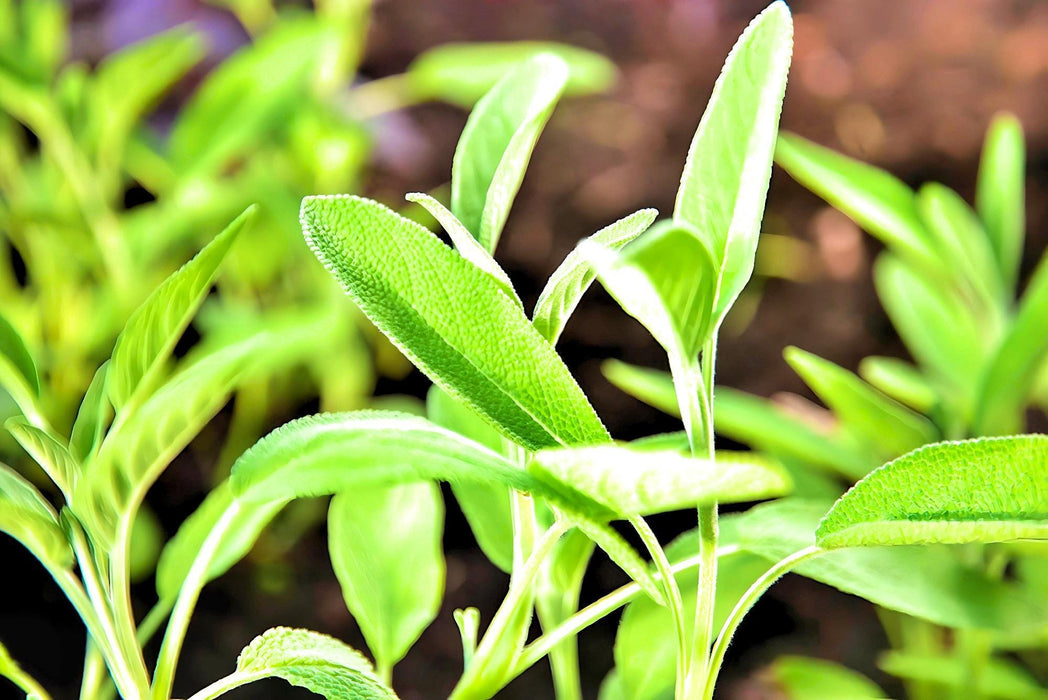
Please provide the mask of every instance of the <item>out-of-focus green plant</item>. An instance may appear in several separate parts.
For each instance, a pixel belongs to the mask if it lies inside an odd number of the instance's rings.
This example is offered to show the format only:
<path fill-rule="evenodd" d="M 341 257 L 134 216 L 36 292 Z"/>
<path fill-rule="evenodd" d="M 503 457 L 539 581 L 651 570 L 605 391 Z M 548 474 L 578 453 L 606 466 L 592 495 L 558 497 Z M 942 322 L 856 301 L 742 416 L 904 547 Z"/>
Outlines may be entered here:
<path fill-rule="evenodd" d="M 798 489 L 794 499 L 763 507 L 765 524 L 748 514 L 738 517 L 744 530 L 752 519 L 750 551 L 773 560 L 791 546 L 802 546 L 845 485 L 864 477 L 862 490 L 882 489 L 885 504 L 906 511 L 907 489 L 921 484 L 903 485 L 909 452 L 937 441 L 1009 435 L 1025 431 L 1027 412 L 1045 409 L 1048 372 L 1048 256 L 1042 255 L 1020 297 L 1018 281 L 1024 234 L 1024 153 L 1022 128 L 1015 118 L 1005 114 L 993 120 L 985 140 L 974 210 L 951 189 L 933 182 L 914 191 L 891 175 L 790 134 L 780 134 L 775 159 L 790 174 L 860 224 L 886 246 L 874 267 L 877 290 L 885 309 L 916 363 L 885 357 L 865 357 L 856 374 L 796 347 L 786 349 L 786 360 L 830 411 L 813 423 L 766 400 L 721 386 L 716 395 L 717 432 L 777 458 L 791 469 Z M 1041 620 L 988 632 L 989 620 L 949 619 L 925 609 L 914 595 L 905 606 L 890 589 L 877 594 L 869 588 L 886 582 L 860 581 L 861 568 L 836 572 L 813 563 L 797 571 L 890 608 L 880 613 L 894 649 L 881 660 L 883 670 L 906 680 L 911 697 L 1044 697 L 1029 671 L 1009 662 L 1007 653 L 1042 651 L 1048 642 L 1048 622 Z M 1044 586 L 1037 583 L 1048 549 L 1035 544 L 995 543 L 935 553 L 937 564 L 912 562 L 924 572 L 939 565 L 940 572 L 965 567 L 999 579 L 1012 567 L 1018 591 L 1048 607 Z M 604 366 L 609 380 L 636 397 L 671 414 L 678 411 L 670 375 L 611 361 Z M 1010 485 L 1016 494 L 1044 488 L 1009 473 L 1003 463 L 992 473 L 978 471 L 987 458 L 975 450 L 963 468 L 951 473 L 956 493 L 983 491 L 982 479 Z M 782 681 L 788 697 L 810 697 L 812 676 L 829 679 L 843 669 L 805 665 L 802 682 Z M 878 520 L 880 506 L 855 518 L 847 530 L 850 543 L 889 544 L 883 531 L 871 537 L 861 522 Z M 788 670 L 794 680 L 799 668 L 793 660 L 773 667 L 773 675 Z M 833 514 L 821 520 L 820 534 L 835 527 Z M 866 476 L 875 466 L 899 458 L 897 465 Z M 1046 669 L 1031 652 L 1029 659 L 1041 673 Z M 912 512 L 907 517 L 916 528 L 923 518 Z M 832 544 L 836 535 L 820 537 L 820 545 Z M 899 524 L 898 536 L 905 540 L 906 525 Z M 976 514 L 954 514 L 961 521 Z"/>

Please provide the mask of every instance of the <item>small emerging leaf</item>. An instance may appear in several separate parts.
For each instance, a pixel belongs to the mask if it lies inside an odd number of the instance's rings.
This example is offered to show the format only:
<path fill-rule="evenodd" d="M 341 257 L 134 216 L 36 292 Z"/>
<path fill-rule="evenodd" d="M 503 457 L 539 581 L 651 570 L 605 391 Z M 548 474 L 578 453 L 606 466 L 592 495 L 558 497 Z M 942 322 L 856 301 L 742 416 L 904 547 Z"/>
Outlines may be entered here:
<path fill-rule="evenodd" d="M 999 115 L 993 121 L 987 133 L 980 162 L 976 195 L 976 205 L 995 253 L 1002 277 L 1011 288 L 1016 284 L 1025 231 L 1025 148 L 1022 126 L 1013 115 Z"/>
<path fill-rule="evenodd" d="M 106 379 L 109 363 L 108 359 L 96 371 L 82 401 L 72 428 L 70 440 L 70 451 L 77 460 L 85 461 L 92 456 L 101 443 L 103 435 L 112 417 L 112 407 L 107 396 Z"/>
<path fill-rule="evenodd" d="M 4 317 L 0 315 L 0 355 L 12 364 L 35 396 L 40 394 L 40 383 L 39 374 L 34 360 L 20 334 Z"/>
<path fill-rule="evenodd" d="M 940 443 L 920 448 L 872 472 L 841 498 L 821 522 L 816 533 L 818 544 L 824 548 L 935 543 L 992 542 L 1015 539 L 1048 539 L 1048 435 L 1029 435 Z"/>
<path fill-rule="evenodd" d="M 31 484 L 5 465 L 0 465 L 0 532 L 5 532 L 18 540 L 49 569 L 65 569 L 73 564 L 73 554 L 52 507 Z"/>

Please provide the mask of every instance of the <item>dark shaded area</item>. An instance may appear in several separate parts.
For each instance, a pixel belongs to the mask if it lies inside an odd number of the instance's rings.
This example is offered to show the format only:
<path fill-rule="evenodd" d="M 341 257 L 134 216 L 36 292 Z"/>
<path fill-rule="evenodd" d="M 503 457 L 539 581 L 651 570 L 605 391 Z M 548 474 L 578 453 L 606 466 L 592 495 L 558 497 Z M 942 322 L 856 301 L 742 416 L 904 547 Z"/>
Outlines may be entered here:
<path fill-rule="evenodd" d="M 645 205 L 669 214 L 689 142 L 724 57 L 743 26 L 764 1 L 516 0 L 497 2 L 388 0 L 377 5 L 363 74 L 370 79 L 400 72 L 420 50 L 448 41 L 541 38 L 571 42 L 606 53 L 621 67 L 621 81 L 611 95 L 564 102 L 539 144 L 498 253 L 529 309 L 546 278 L 578 239 Z M 912 185 L 937 179 L 972 200 L 982 132 L 995 111 L 1015 111 L 1025 126 L 1029 145 L 1027 275 L 1048 240 L 1048 122 L 1043 115 L 1048 85 L 1048 4 L 1031 0 L 811 0 L 794 3 L 797 48 L 783 116 L 784 128 L 889 169 Z M 905 355 L 874 295 L 869 266 L 880 246 L 777 169 L 772 178 L 765 229 L 802 240 L 804 282 L 768 279 L 751 324 L 722 340 L 719 382 L 764 395 L 788 391 L 813 399 L 781 359 L 782 348 L 792 343 L 853 369 L 866 354 Z M 233 669 L 238 650 L 268 626 L 306 626 L 364 647 L 330 570 L 323 532 L 314 530 L 287 551 L 262 551 L 205 590 L 188 636 L 175 691 L 186 695 Z M 789 576 L 750 614 L 728 656 L 720 698 L 772 698 L 755 673 L 779 653 L 803 653 L 838 660 L 897 690 L 872 664 L 885 642 L 873 609 L 863 602 L 806 580 Z M 7 567 L 0 606 L 0 635 L 14 656 L 60 697 L 73 697 L 79 682 L 83 634 L 67 603 L 32 557 L 5 538 L 0 544 Z M 611 357 L 656 367 L 665 363 L 656 344 L 599 289 L 591 291 L 558 345 L 616 438 L 628 438 L 677 428 L 675 422 L 619 393 L 600 376 L 599 361 Z M 447 594 L 443 612 L 395 673 L 394 683 L 404 699 L 445 697 L 461 670 L 461 652 L 451 610 L 473 604 L 488 622 L 501 599 L 507 581 L 474 547 L 466 523 L 449 498 Z M 389 203 L 401 202 L 403 193 L 437 187 L 449 178 L 452 151 L 466 116 L 460 109 L 432 104 L 374 125 L 380 146 L 366 193 Z M 193 21 L 211 37 L 214 61 L 244 40 L 237 23 L 219 9 L 186 0 L 76 2 L 75 52 L 95 60 L 109 49 L 184 21 Z M 160 481 L 150 499 L 169 533 L 192 511 L 207 487 L 212 456 L 206 434 Z M 580 637 L 583 671 L 590 698 L 610 665 L 615 620 L 605 620 Z M 541 664 L 499 696 L 506 698 L 548 697 L 548 670 Z M 624 581 L 615 567 L 600 558 L 587 579 L 583 599 L 591 600 Z M 274 682 L 231 694 L 235 698 L 310 697 Z M 403 382 L 382 382 L 380 392 L 421 394 L 427 383 L 415 373 Z M 684 515 L 657 519 L 655 528 L 666 538 L 693 524 Z M 148 582 L 134 591 L 143 611 L 155 596 Z M 291 511 L 275 527 L 291 532 L 297 516 Z M 142 202 L 141 193 L 131 188 L 127 206 Z"/>

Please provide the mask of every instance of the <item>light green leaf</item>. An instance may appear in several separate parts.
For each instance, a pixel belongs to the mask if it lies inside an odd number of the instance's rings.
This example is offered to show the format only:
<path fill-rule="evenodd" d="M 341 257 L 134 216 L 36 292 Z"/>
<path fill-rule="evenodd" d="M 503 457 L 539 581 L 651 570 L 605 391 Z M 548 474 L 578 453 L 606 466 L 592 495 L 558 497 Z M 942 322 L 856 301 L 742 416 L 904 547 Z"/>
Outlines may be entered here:
<path fill-rule="evenodd" d="M 599 54 L 574 46 L 552 42 L 521 41 L 500 43 L 492 42 L 449 43 L 437 46 L 422 53 L 409 65 L 406 74 L 411 90 L 417 95 L 431 99 L 440 99 L 470 108 L 509 71 L 523 61 L 539 54 L 551 54 L 564 61 L 568 68 L 568 77 L 564 92 L 568 95 L 581 95 L 602 92 L 612 86 L 616 77 L 615 65 Z"/>
<path fill-rule="evenodd" d="M 592 266 L 603 286 L 625 311 L 642 323 L 667 352 L 682 358 L 696 357 L 702 345 L 712 331 L 712 317 L 716 280 L 715 264 L 704 242 L 686 223 L 666 221 L 658 224 L 635 241 L 618 252 L 591 240 L 582 240 L 577 249 L 582 258 Z"/>
<path fill-rule="evenodd" d="M 556 343 L 565 325 L 596 274 L 586 262 L 582 253 L 576 248 L 565 259 L 549 278 L 536 303 L 533 315 L 533 323 L 540 334 L 552 344 Z M 619 250 L 649 228 L 657 215 L 657 211 L 653 209 L 642 209 L 602 229 L 586 239 L 612 250 Z"/>
<path fill-rule="evenodd" d="M 223 516 L 232 506 L 234 501 L 228 478 L 209 493 L 201 505 L 184 521 L 175 535 L 164 547 L 156 567 L 156 585 L 158 597 L 161 601 L 174 602 L 185 579 L 209 535 Z M 247 554 L 253 546 L 262 531 L 285 505 L 287 501 L 276 500 L 257 503 L 239 503 L 233 521 L 226 530 L 207 571 L 205 582 L 219 577 Z"/>
<path fill-rule="evenodd" d="M 116 342 L 107 374 L 106 385 L 110 399 L 118 411 L 128 402 L 142 384 L 147 387 L 175 345 L 206 296 L 218 267 L 238 235 L 254 216 L 255 207 L 251 207 L 243 213 L 191 260 L 165 280 L 130 317 Z"/>
<path fill-rule="evenodd" d="M 1048 256 L 1044 255 L 1034 272 L 1011 324 L 991 358 L 981 381 L 974 422 L 975 433 L 981 435 L 996 435 L 1020 432 L 1024 427 L 1025 407 L 1036 386 L 1038 374 L 1043 372 L 1048 353 Z"/>
<path fill-rule="evenodd" d="M 112 407 L 108 399 L 106 380 L 109 363 L 108 359 L 96 371 L 82 401 L 72 428 L 70 440 L 70 451 L 77 460 L 85 461 L 94 455 L 112 418 Z"/>
<path fill-rule="evenodd" d="M 1027 598 L 1017 586 L 990 578 L 984 572 L 962 564 L 954 549 L 943 546 L 901 546 L 844 549 L 831 551 L 801 564 L 794 572 L 865 599 L 880 606 L 948 627 L 1005 630 L 1023 629 L 1044 617 L 1045 612 Z M 776 562 L 815 543 L 814 531 L 831 502 L 784 499 L 752 508 L 740 518 L 741 545 L 747 550 Z"/>
<path fill-rule="evenodd" d="M 831 408 L 847 429 L 862 437 L 871 448 L 886 458 L 890 458 L 940 438 L 938 430 L 929 420 L 876 390 L 852 373 L 833 363 L 794 347 L 788 347 L 784 353 L 785 359 L 812 390 Z"/>
<path fill-rule="evenodd" d="M 795 179 L 851 218 L 900 256 L 930 270 L 942 270 L 942 264 L 930 244 L 929 236 L 917 210 L 914 192 L 905 184 L 887 172 L 835 152 L 793 134 L 781 133 L 776 147 L 775 161 Z"/>
<path fill-rule="evenodd" d="M 213 71 L 180 112 L 171 132 L 168 149 L 176 166 L 187 178 L 189 185 L 200 182 L 196 179 L 216 172 L 260 140 L 269 130 L 282 125 L 282 117 L 301 108 L 305 93 L 309 86 L 308 76 L 334 42 L 339 40 L 338 27 L 311 16 L 301 16 L 295 19 L 285 18 L 253 44 L 243 48 Z"/>
<path fill-rule="evenodd" d="M 718 274 L 714 319 L 718 325 L 752 274 L 777 134 L 779 119 L 792 52 L 793 30 L 789 9 L 784 2 L 775 2 L 753 20 L 737 41 L 725 63 L 690 146 L 675 204 L 674 221 L 687 223 L 697 231 L 712 254 Z"/>
<path fill-rule="evenodd" d="M 934 543 L 991 542 L 1015 539 L 1048 539 L 1048 435 L 1027 435 L 940 443 L 920 448 L 872 472 L 841 498 L 821 522 L 816 534 L 818 544 L 824 548 Z"/>
<path fill-rule="evenodd" d="M 220 693 L 206 695 L 202 700 L 210 700 L 225 691 L 267 677 L 281 678 L 293 686 L 304 688 L 329 700 L 396 700 L 396 695 L 377 678 L 368 660 L 356 650 L 329 636 L 306 630 L 277 627 L 269 630 L 255 639 L 242 651 L 237 660 L 237 669 Z"/>
<path fill-rule="evenodd" d="M 36 364 L 24 341 L 18 332 L 4 317 L 0 315 L 0 356 L 11 364 L 34 397 L 40 394 L 40 380 Z"/>
<path fill-rule="evenodd" d="M 421 205 L 436 219 L 448 234 L 459 253 L 481 270 L 487 273 L 501 285 L 508 296 L 512 299 L 519 301 L 510 279 L 490 254 L 453 214 L 439 202 L 430 196 L 422 193 L 409 193 L 405 198 L 409 201 Z"/>
<path fill-rule="evenodd" d="M 435 383 L 482 414 L 506 435 L 530 449 L 560 445 L 606 443 L 608 434 L 574 379 L 551 346 L 534 329 L 519 306 L 492 279 L 438 240 L 431 232 L 372 201 L 354 197 L 309 197 L 302 201 L 303 232 L 313 250 L 369 318 Z"/>
<path fill-rule="evenodd" d="M 987 133 L 980 162 L 976 196 L 976 207 L 996 256 L 1002 277 L 1010 289 L 1015 287 L 1022 253 L 1025 230 L 1025 147 L 1022 126 L 1013 115 L 1003 114 L 995 117 Z"/>
<path fill-rule="evenodd" d="M 963 656 L 940 656 L 898 651 L 890 651 L 882 654 L 877 665 L 888 674 L 909 680 L 932 682 L 956 689 L 963 689 L 967 692 L 974 692 L 971 683 L 971 670 Z M 985 697 L 1006 700 L 1043 700 L 1048 697 L 1048 689 L 1042 688 L 1027 671 L 1014 662 L 999 657 L 989 659 L 979 676 L 978 695 Z"/>
<path fill-rule="evenodd" d="M 390 486 L 356 488 L 334 495 L 328 514 L 328 540 L 331 560 L 346 602 L 380 667 L 390 668 L 403 658 L 425 628 L 436 618 L 444 593 L 445 567 L 442 544 L 444 509 L 439 488 L 431 481 Z"/>
<path fill-rule="evenodd" d="M 579 602 L 582 584 L 594 550 L 594 544 L 581 530 L 571 529 L 559 540 L 542 564 L 535 586 L 535 607 L 542 629 L 548 631 L 555 629 L 579 609 Z M 551 651 L 549 656 L 551 665 L 567 669 L 577 668 L 579 663 L 579 649 L 575 637 L 564 640 Z M 562 678 L 565 674 L 554 673 L 554 692 L 560 697 L 572 692 L 578 693 L 578 680 Z"/>
<path fill-rule="evenodd" d="M 73 553 L 64 534 L 53 509 L 34 486 L 5 465 L 0 465 L 0 532 L 5 532 L 18 540 L 49 569 L 67 569 L 73 564 Z"/>
<path fill-rule="evenodd" d="M 866 455 L 833 436 L 818 433 L 803 422 L 785 413 L 769 401 L 728 387 L 717 387 L 715 395 L 715 427 L 718 433 L 781 459 L 796 459 L 808 464 L 831 469 L 851 478 L 860 478 L 876 465 Z M 669 414 L 679 417 L 680 413 L 671 377 L 667 372 L 634 366 L 615 360 L 608 360 L 602 366 L 602 371 L 613 384 L 632 396 Z"/>
<path fill-rule="evenodd" d="M 15 416 L 5 421 L 5 427 L 26 451 L 48 475 L 54 483 L 63 493 L 67 501 L 71 501 L 72 495 L 80 475 L 80 465 L 63 442 L 51 433 L 34 425 L 21 416 Z"/>
<path fill-rule="evenodd" d="M 478 544 L 489 560 L 504 572 L 511 572 L 513 562 L 513 529 L 511 497 L 510 490 L 502 485 L 463 481 L 451 485 L 452 491 L 469 524 Z M 452 398 L 438 386 L 432 386 L 427 395 L 427 414 L 429 419 L 439 426 L 463 435 L 497 453 L 503 453 L 504 438 L 474 411 L 462 403 Z"/>
<path fill-rule="evenodd" d="M 957 297 L 946 292 L 939 284 L 892 255 L 880 255 L 874 266 L 876 288 L 886 312 L 910 352 L 937 382 L 947 385 L 953 402 L 969 412 L 975 397 L 976 385 L 994 340 L 981 329 L 971 313 Z"/>
<path fill-rule="evenodd" d="M 544 482 L 559 484 L 566 488 L 574 488 L 623 517 L 651 514 L 718 503 L 745 502 L 782 495 L 790 489 L 789 479 L 779 466 L 752 453 L 718 453 L 716 462 L 684 455 L 681 451 L 637 449 L 627 443 L 594 447 L 544 450 L 535 454 L 527 470 Z"/>
<path fill-rule="evenodd" d="M 779 656 L 767 670 L 768 675 L 787 700 L 804 700 L 817 697 L 821 700 L 865 700 L 889 697 L 877 685 L 861 674 L 834 662 L 820 659 L 797 656 Z"/>
<path fill-rule="evenodd" d="M 539 54 L 521 63 L 505 74 L 477 104 L 467 120 L 454 155 L 452 173 L 451 210 L 488 252 L 494 251 L 536 142 L 567 82 L 568 68 L 564 61 L 550 54 Z"/>
<path fill-rule="evenodd" d="M 876 388 L 898 401 L 921 413 L 928 414 L 933 410 L 938 401 L 936 390 L 915 366 L 905 361 L 889 357 L 871 356 L 861 359 L 859 366 L 859 375 Z"/>

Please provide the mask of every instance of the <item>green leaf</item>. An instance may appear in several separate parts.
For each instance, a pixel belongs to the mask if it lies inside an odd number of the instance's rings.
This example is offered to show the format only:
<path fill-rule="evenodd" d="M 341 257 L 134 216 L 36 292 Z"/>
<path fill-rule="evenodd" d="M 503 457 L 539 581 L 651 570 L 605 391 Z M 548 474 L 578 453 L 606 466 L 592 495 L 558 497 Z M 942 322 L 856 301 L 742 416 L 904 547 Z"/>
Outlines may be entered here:
<path fill-rule="evenodd" d="M 565 325 L 582 297 L 597 274 L 587 263 L 582 252 L 576 248 L 565 259 L 549 278 L 536 303 L 533 315 L 533 323 L 540 334 L 552 344 L 556 343 Z M 586 239 L 611 250 L 619 250 L 649 228 L 657 215 L 657 211 L 653 209 L 642 209 L 602 229 Z"/>
<path fill-rule="evenodd" d="M 798 656 L 779 656 L 768 669 L 768 675 L 787 700 L 802 700 L 816 697 L 822 700 L 857 700 L 889 697 L 877 685 L 861 674 L 832 661 Z"/>
<path fill-rule="evenodd" d="M 607 442 L 609 438 L 599 418 L 551 345 L 538 334 L 517 304 L 508 298 L 495 281 L 438 240 L 432 233 L 375 202 L 355 197 L 310 197 L 303 200 L 302 219 L 305 236 L 313 250 L 369 318 L 435 383 L 482 414 L 506 435 L 532 450 L 550 446 Z"/>
<path fill-rule="evenodd" d="M 390 486 L 357 488 L 334 495 L 328 514 L 328 540 L 331 560 L 346 602 L 380 667 L 390 668 L 403 658 L 427 626 L 436 618 L 444 593 L 445 567 L 442 544 L 444 509 L 439 488 L 431 481 Z"/>
<path fill-rule="evenodd" d="M 156 571 L 156 587 L 159 600 L 173 603 L 179 592 L 186 577 L 209 535 L 234 502 L 228 478 L 211 491 L 199 507 L 184 521 L 175 535 L 165 546 L 158 561 Z M 258 503 L 239 503 L 233 521 L 226 530 L 207 571 L 205 582 L 221 576 L 250 551 L 262 531 L 286 504 L 286 501 L 276 500 Z"/>
<path fill-rule="evenodd" d="M 66 569 L 72 566 L 73 554 L 52 507 L 31 484 L 5 465 L 0 465 L 0 532 L 5 532 L 18 540 L 49 569 Z"/>
<path fill-rule="evenodd" d="M 525 60 L 540 54 L 554 55 L 568 66 L 568 76 L 564 91 L 568 95 L 581 95 L 602 92 L 611 87 L 616 77 L 615 65 L 599 54 L 574 46 L 552 42 L 520 41 L 516 42 L 490 42 L 450 43 L 437 46 L 422 53 L 409 65 L 406 74 L 411 89 L 415 94 L 428 99 L 440 99 L 470 108 L 509 71 Z"/>
<path fill-rule="evenodd" d="M 218 267 L 238 235 L 254 215 L 255 207 L 251 207 L 243 213 L 191 260 L 165 280 L 131 316 L 116 342 L 107 374 L 106 385 L 110 399 L 117 411 L 128 402 L 142 384 L 147 386 L 170 353 L 206 296 Z"/>
<path fill-rule="evenodd" d="M 782 411 L 770 401 L 727 387 L 717 387 L 715 395 L 715 426 L 718 433 L 781 459 L 796 459 L 808 464 L 831 469 L 851 478 L 860 478 L 876 465 L 868 456 L 833 436 L 818 433 L 803 422 Z M 680 417 L 679 410 L 671 376 L 665 372 L 635 366 L 615 360 L 608 360 L 602 366 L 602 371 L 613 384 L 636 398 L 669 414 Z"/>
<path fill-rule="evenodd" d="M 295 19 L 284 18 L 254 43 L 243 48 L 213 71 L 178 114 L 169 138 L 169 150 L 177 169 L 190 178 L 186 180 L 191 186 L 200 177 L 216 172 L 260 141 L 269 130 L 283 125 L 282 118 L 301 107 L 309 83 L 308 76 L 334 42 L 338 41 L 338 27 L 314 17 L 302 16 Z"/>
<path fill-rule="evenodd" d="M 408 201 L 422 205 L 441 225 L 448 234 L 460 254 L 481 270 L 487 273 L 501 285 L 509 298 L 520 301 L 508 276 L 491 255 L 452 213 L 434 198 L 422 193 L 410 193 L 405 197 Z"/>
<path fill-rule="evenodd" d="M 293 421 L 270 433 L 243 454 L 233 466 L 231 478 L 233 492 L 240 501 L 259 502 L 331 494 L 362 487 L 389 485 L 434 480 L 500 485 L 542 497 L 561 510 L 651 595 L 661 600 L 657 587 L 635 551 L 606 522 L 612 515 L 607 509 L 573 489 L 540 481 L 507 459 L 474 442 L 416 416 L 386 411 L 360 411 L 351 413 L 314 416 Z"/>
<path fill-rule="evenodd" d="M 8 679 L 26 693 L 26 700 L 43 700 L 48 697 L 37 681 L 24 671 L 12 657 L 4 645 L 0 643 L 0 676 Z"/>
<path fill-rule="evenodd" d="M 928 414 L 933 410 L 938 401 L 936 390 L 915 366 L 905 361 L 889 357 L 871 356 L 861 359 L 858 369 L 860 376 L 876 388 L 898 401 L 921 413 Z"/>
<path fill-rule="evenodd" d="M 504 572 L 511 572 L 513 563 L 513 522 L 510 490 L 502 485 L 477 482 L 458 482 L 451 486 L 456 499 L 467 520 L 479 546 L 491 562 Z M 437 386 L 432 386 L 427 395 L 427 414 L 429 419 L 439 426 L 463 435 L 497 453 L 502 453 L 505 439 L 472 409 L 451 397 Z"/>
<path fill-rule="evenodd" d="M 477 104 L 467 120 L 454 155 L 452 173 L 451 210 L 489 253 L 494 251 L 536 142 L 567 82 L 568 68 L 564 61 L 550 54 L 539 54 L 521 63 L 505 74 Z"/>
<path fill-rule="evenodd" d="M 5 421 L 5 427 L 26 451 L 40 466 L 64 495 L 67 501 L 70 501 L 80 475 L 80 465 L 63 442 L 51 433 L 32 424 L 22 416 L 15 416 Z"/>
<path fill-rule="evenodd" d="M 904 679 L 936 683 L 952 688 L 971 692 L 975 690 L 971 685 L 971 671 L 965 659 L 960 656 L 940 656 L 901 651 L 890 651 L 882 654 L 878 661 L 878 666 L 887 673 Z M 991 658 L 983 669 L 979 676 L 978 692 L 980 696 L 1005 700 L 1043 700 L 1048 697 L 1048 689 L 1042 688 L 1029 673 L 1016 663 L 1003 658 Z"/>
<path fill-rule="evenodd" d="M 974 421 L 975 433 L 981 435 L 996 435 L 1020 432 L 1024 425 L 1026 405 L 1034 390 L 1039 373 L 1044 371 L 1048 354 L 1048 295 L 1048 255 L 1044 255 L 1027 287 L 1015 316 L 985 370 L 981 383 Z"/>
<path fill-rule="evenodd" d="M 1029 435 L 940 443 L 920 448 L 872 472 L 841 498 L 821 522 L 816 533 L 818 545 L 827 548 L 858 546 L 938 543 L 991 542 L 1015 539 L 1048 539 L 1048 435 Z"/>
<path fill-rule="evenodd" d="M 801 564 L 794 572 L 865 599 L 880 606 L 948 627 L 1005 630 L 1023 629 L 1046 614 L 1014 585 L 990 578 L 984 572 L 962 564 L 954 549 L 943 546 L 899 546 L 833 550 Z M 831 502 L 784 499 L 752 508 L 743 515 L 740 524 L 741 544 L 747 550 L 776 562 L 815 543 L 814 532 Z"/>
<path fill-rule="evenodd" d="M 789 490 L 790 482 L 781 467 L 752 453 L 718 453 L 716 462 L 684 455 L 681 451 L 638 449 L 626 443 L 596 447 L 543 450 L 535 454 L 528 466 L 528 471 L 544 482 L 559 484 L 579 491 L 623 517 L 651 514 L 718 503 L 745 502 L 782 495 Z"/>
<path fill-rule="evenodd" d="M 237 660 L 237 670 L 233 678 L 242 677 L 241 685 L 267 677 L 281 678 L 294 686 L 304 688 L 329 700 L 395 700 L 396 695 L 376 677 L 369 661 L 356 650 L 329 636 L 306 630 L 277 627 L 269 630 L 252 641 L 241 653 Z"/>
<path fill-rule="evenodd" d="M 718 325 L 752 274 L 777 134 L 779 119 L 792 52 L 792 18 L 785 2 L 775 2 L 753 20 L 737 41 L 725 63 L 690 146 L 675 204 L 674 221 L 687 223 L 697 231 L 712 254 L 718 274 L 714 320 Z"/>
<path fill-rule="evenodd" d="M 33 396 L 40 396 L 40 380 L 36 364 L 24 341 L 18 332 L 4 317 L 0 315 L 0 356 L 12 365 L 31 392 Z"/>
<path fill-rule="evenodd" d="M 85 461 L 94 455 L 112 418 L 112 407 L 108 399 L 106 380 L 109 363 L 108 359 L 96 371 L 82 401 L 72 428 L 70 440 L 70 450 L 76 460 Z"/>
<path fill-rule="evenodd" d="M 686 223 L 666 221 L 661 222 L 635 241 L 618 252 L 591 240 L 583 240 L 576 250 L 596 271 L 598 279 L 624 311 L 641 322 L 668 353 L 684 358 L 695 357 L 712 331 L 712 317 L 716 280 L 715 264 L 704 242 Z"/>
<path fill-rule="evenodd" d="M 868 385 L 854 374 L 833 363 L 794 347 L 785 349 L 784 355 L 788 363 L 814 392 L 831 408 L 847 429 L 862 437 L 870 447 L 887 459 L 938 439 L 938 430 L 930 421 Z"/>
<path fill-rule="evenodd" d="M 835 152 L 793 134 L 783 133 L 779 137 L 775 154 L 775 161 L 795 179 L 851 218 L 900 256 L 931 270 L 942 270 L 942 264 L 930 244 L 929 236 L 917 210 L 914 192 L 905 184 L 887 172 Z"/>
<path fill-rule="evenodd" d="M 984 224 L 1003 278 L 1010 289 L 1015 287 L 1022 254 L 1025 229 L 1025 147 L 1022 126 L 1013 115 L 1003 114 L 995 117 L 987 133 L 980 162 L 976 196 L 977 211 Z"/>

